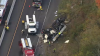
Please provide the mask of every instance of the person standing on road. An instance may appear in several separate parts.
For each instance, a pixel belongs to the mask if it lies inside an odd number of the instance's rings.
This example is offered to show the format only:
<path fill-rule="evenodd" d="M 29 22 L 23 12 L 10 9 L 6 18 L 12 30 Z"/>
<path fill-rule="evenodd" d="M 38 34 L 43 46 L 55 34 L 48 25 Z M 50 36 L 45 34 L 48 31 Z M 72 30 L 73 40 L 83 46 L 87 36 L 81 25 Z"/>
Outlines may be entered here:
<path fill-rule="evenodd" d="M 22 24 L 26 23 L 24 22 L 26 21 L 22 20 Z"/>
<path fill-rule="evenodd" d="M 9 26 L 7 26 L 6 29 L 9 30 Z"/>
<path fill-rule="evenodd" d="M 49 40 L 49 42 L 49 47 L 51 44 Z"/>
<path fill-rule="evenodd" d="M 22 48 L 22 44 L 20 40 L 18 43 L 18 44 L 20 48 Z"/>
<path fill-rule="evenodd" d="M 5 26 L 7 26 L 7 19 L 5 22 Z"/>
<path fill-rule="evenodd" d="M 37 10 L 43 10 L 41 5 Z"/>
<path fill-rule="evenodd" d="M 22 44 L 20 40 L 18 43 L 18 44 L 21 49 L 20 48 L 19 56 L 21 56 L 23 53 L 22 48 Z"/>
<path fill-rule="evenodd" d="M 56 50 L 56 49 L 55 47 L 53 50 L 54 54 Z"/>
<path fill-rule="evenodd" d="M 40 10 L 43 10 L 42 7 L 43 6 L 40 6 Z"/>
<path fill-rule="evenodd" d="M 24 28 L 23 30 L 22 28 L 21 34 L 24 34 L 25 32 Z"/>
<path fill-rule="evenodd" d="M 7 19 L 5 22 L 5 29 L 8 30 L 9 30 L 9 26 L 7 24 Z"/>
<path fill-rule="evenodd" d="M 8 30 L 9 30 L 9 26 L 6 26 L 5 24 L 5 29 Z"/>

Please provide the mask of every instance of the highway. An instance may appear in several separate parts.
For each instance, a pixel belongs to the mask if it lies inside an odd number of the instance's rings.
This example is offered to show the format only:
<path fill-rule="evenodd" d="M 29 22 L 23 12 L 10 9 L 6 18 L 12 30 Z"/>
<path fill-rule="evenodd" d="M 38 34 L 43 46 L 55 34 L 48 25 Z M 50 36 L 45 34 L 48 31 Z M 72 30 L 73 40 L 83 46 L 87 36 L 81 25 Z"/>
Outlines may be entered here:
<path fill-rule="evenodd" d="M 27 32 L 25 32 L 25 35 L 21 35 L 21 30 L 25 28 L 24 25 L 22 25 L 21 21 L 26 19 L 26 15 L 29 15 L 29 17 L 33 17 L 32 16 L 35 10 L 36 20 L 39 21 L 39 29 L 37 34 L 39 34 L 41 30 L 41 28 L 46 28 L 50 26 L 54 19 L 54 12 L 58 9 L 58 5 L 60 2 L 60 0 L 43 0 L 43 5 L 42 3 L 43 7 L 43 11 L 37 11 L 37 9 L 32 7 L 33 6 L 30 7 L 28 6 L 32 4 L 32 0 L 17 0 L 15 5 L 14 8 L 13 13 L 12 11 L 11 19 L 9 24 L 10 30 L 7 32 L 6 33 L 1 47 L 0 48 L 0 56 L 20 56 L 19 52 L 20 54 L 20 49 L 18 45 L 18 40 L 19 42 L 21 38 L 25 38 L 27 34 Z M 32 43 L 35 47 L 35 49 L 38 41 L 38 39 L 39 37 L 36 35 L 28 35 L 29 38 L 31 38 Z M 37 56 L 39 54 L 38 51 L 37 51 L 35 55 Z"/>

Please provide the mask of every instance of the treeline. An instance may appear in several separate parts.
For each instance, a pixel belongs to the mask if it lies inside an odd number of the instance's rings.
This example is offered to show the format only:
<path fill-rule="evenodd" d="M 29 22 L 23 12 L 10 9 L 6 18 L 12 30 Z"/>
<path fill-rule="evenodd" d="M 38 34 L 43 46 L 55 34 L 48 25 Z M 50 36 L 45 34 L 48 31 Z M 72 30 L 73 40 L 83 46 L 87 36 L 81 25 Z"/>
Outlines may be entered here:
<path fill-rule="evenodd" d="M 67 35 L 65 35 L 67 40 L 68 38 L 70 41 L 68 45 L 67 47 L 66 45 L 66 49 L 68 49 L 65 51 L 68 51 L 69 56 L 100 56 L 100 11 L 99 6 L 98 8 L 100 2 L 96 3 L 98 2 L 94 0 L 62 0 L 62 1 L 59 7 L 59 11 L 58 14 L 61 15 L 66 15 L 68 20 L 70 20 L 70 23 L 68 25 L 68 29 L 67 29 L 65 34 Z"/>

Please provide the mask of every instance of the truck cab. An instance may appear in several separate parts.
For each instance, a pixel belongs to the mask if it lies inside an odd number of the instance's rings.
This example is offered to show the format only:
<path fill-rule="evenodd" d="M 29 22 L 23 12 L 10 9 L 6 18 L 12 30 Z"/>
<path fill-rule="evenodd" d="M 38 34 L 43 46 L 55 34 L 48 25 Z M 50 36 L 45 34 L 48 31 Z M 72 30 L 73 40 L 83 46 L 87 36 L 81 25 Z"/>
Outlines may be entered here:
<path fill-rule="evenodd" d="M 40 7 L 42 3 L 42 0 L 33 0 L 32 6 L 36 7 Z"/>
<path fill-rule="evenodd" d="M 25 53 L 24 56 L 34 56 L 34 54 L 33 50 L 29 49 L 27 50 L 25 50 L 24 53 Z"/>
<path fill-rule="evenodd" d="M 33 24 L 29 24 L 28 29 L 28 33 L 36 33 L 37 32 L 36 25 L 36 24 L 31 25 Z"/>

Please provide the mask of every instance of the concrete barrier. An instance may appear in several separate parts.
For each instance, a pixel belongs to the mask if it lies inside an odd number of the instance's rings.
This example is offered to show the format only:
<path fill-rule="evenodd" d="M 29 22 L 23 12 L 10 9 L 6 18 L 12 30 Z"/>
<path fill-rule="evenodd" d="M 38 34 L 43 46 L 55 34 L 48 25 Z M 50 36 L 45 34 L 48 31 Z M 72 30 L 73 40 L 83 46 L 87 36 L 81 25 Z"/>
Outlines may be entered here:
<path fill-rule="evenodd" d="M 8 24 L 12 13 L 16 0 L 13 0 L 9 13 L 7 19 L 7 26 Z"/>
<path fill-rule="evenodd" d="M 9 13 L 7 19 L 7 26 L 8 24 L 12 13 L 16 0 L 13 0 Z M 1 36 L 0 41 L 0 47 L 1 45 L 6 31 L 4 26 Z"/>

